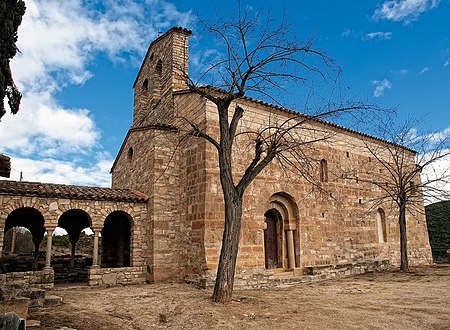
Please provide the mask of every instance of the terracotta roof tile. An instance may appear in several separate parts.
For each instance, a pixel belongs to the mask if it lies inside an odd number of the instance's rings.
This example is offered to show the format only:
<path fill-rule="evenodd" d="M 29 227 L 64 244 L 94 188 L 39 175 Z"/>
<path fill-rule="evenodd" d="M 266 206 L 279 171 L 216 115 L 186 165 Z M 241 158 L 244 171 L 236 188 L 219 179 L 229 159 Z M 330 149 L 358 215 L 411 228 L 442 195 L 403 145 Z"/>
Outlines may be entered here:
<path fill-rule="evenodd" d="M 81 186 L 58 184 L 35 182 L 23 182 L 4 180 L 0 180 L 0 195 L 21 195 L 45 197 L 75 199 L 100 200 L 132 202 L 144 202 L 148 200 L 148 197 L 139 192 L 135 192 L 129 189 L 119 189 L 105 188 L 86 186 Z"/>

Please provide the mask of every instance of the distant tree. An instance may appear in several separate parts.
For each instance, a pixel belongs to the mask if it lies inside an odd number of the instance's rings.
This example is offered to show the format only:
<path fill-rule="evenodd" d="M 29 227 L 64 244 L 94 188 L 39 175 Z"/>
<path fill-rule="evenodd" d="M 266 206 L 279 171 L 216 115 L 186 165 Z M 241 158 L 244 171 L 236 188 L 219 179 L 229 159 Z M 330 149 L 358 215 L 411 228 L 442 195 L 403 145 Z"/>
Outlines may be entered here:
<path fill-rule="evenodd" d="M 433 261 L 436 263 L 449 263 L 447 250 L 450 250 L 450 200 L 442 201 L 425 206 L 427 223 L 430 243 L 432 249 L 433 257 Z"/>
<path fill-rule="evenodd" d="M 28 254 L 30 254 L 34 250 L 34 246 L 31 233 L 29 230 L 23 227 L 15 227 L 8 230 L 5 234 L 3 244 L 3 253 Z M 11 249 L 14 245 L 14 251 L 11 251 Z M 14 244 L 11 240 L 15 239 Z M 15 229 L 15 234 L 13 233 Z"/>
<path fill-rule="evenodd" d="M 16 43 L 18 38 L 17 31 L 26 9 L 24 0 L 2 0 L 0 3 L 0 119 L 6 112 L 4 102 L 5 95 L 8 99 L 8 103 L 12 113 L 14 114 L 18 112 L 22 96 L 15 84 L 12 75 L 10 65 L 10 61 L 16 54 L 18 50 Z"/>
<path fill-rule="evenodd" d="M 385 203 L 393 203 L 397 207 L 400 232 L 400 250 L 401 260 L 400 269 L 405 272 L 409 270 L 407 242 L 407 228 L 406 215 L 418 212 L 424 213 L 424 203 L 428 203 L 450 199 L 450 132 L 429 132 L 425 134 L 418 134 L 416 127 L 419 126 L 420 120 L 410 119 L 399 125 L 395 123 L 393 116 L 388 116 L 381 119 L 376 127 L 377 135 L 391 143 L 384 143 L 374 144 L 364 140 L 365 146 L 373 161 L 368 160 L 353 172 L 377 173 L 377 175 L 355 176 L 356 179 L 362 182 L 366 182 L 379 189 L 382 193 L 379 198 L 371 201 L 375 209 Z"/>
<path fill-rule="evenodd" d="M 282 104 L 282 95 L 289 94 L 289 86 L 303 84 L 312 75 L 328 80 L 338 69 L 326 53 L 314 47 L 312 40 L 300 41 L 293 36 L 288 25 L 245 11 L 240 11 L 235 17 L 227 20 L 219 20 L 212 24 L 204 23 L 206 31 L 215 37 L 217 47 L 223 56 L 215 59 L 200 78 L 195 81 L 186 74 L 186 79 L 190 90 L 209 100 L 216 106 L 219 122 L 219 132 L 209 132 L 199 123 L 185 118 L 190 128 L 189 135 L 204 139 L 213 145 L 217 151 L 225 213 L 223 238 L 213 295 L 213 300 L 217 302 L 228 302 L 232 295 L 240 235 L 244 192 L 253 180 L 273 161 L 296 170 L 297 174 L 314 184 L 319 181 L 314 174 L 314 145 L 330 138 L 333 134 L 328 130 L 312 127 L 311 123 L 352 111 L 367 109 L 366 105 L 356 102 L 326 102 L 322 107 L 318 106 L 308 115 L 294 113 L 288 118 L 270 120 L 255 131 L 242 131 L 245 109 L 237 104 L 244 96 L 261 97 L 276 104 Z M 234 146 L 245 135 L 248 150 L 252 150 L 253 158 L 246 166 L 238 178 L 235 162 L 232 155 Z M 207 79 L 210 86 L 203 86 Z"/>

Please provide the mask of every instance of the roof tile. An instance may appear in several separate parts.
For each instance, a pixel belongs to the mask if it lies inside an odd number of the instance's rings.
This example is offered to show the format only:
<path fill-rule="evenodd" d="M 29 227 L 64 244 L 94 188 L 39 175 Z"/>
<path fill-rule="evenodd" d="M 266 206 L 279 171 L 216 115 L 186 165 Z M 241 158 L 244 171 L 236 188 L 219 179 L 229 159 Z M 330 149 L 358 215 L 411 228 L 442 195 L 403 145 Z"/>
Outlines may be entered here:
<path fill-rule="evenodd" d="M 135 192 L 129 189 L 117 189 L 86 186 L 81 186 L 58 184 L 35 182 L 23 182 L 4 180 L 0 180 L 0 194 L 17 195 L 22 195 L 57 198 L 76 199 L 99 200 L 134 202 L 146 202 L 149 198 L 140 192 Z"/>

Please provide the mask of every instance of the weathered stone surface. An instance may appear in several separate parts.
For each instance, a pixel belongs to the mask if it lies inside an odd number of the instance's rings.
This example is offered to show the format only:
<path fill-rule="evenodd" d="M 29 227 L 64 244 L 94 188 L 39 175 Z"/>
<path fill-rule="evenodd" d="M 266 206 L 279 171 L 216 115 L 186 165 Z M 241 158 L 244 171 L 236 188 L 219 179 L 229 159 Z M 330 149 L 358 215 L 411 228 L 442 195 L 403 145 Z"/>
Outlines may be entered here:
<path fill-rule="evenodd" d="M 0 301 L 0 314 L 12 312 L 17 314 L 20 317 L 26 319 L 28 316 L 28 305 L 29 299 L 27 298 L 15 298 L 17 299 L 13 299 L 2 301 Z"/>

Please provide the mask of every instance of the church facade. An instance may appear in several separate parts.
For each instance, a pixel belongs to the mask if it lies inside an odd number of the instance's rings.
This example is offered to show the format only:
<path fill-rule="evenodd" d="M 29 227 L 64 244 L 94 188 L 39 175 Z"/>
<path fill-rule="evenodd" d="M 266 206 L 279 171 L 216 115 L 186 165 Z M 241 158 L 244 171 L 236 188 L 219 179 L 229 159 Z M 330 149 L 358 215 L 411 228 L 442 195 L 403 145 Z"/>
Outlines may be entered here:
<path fill-rule="evenodd" d="M 195 123 L 211 136 L 217 137 L 219 129 L 217 112 L 213 103 L 187 89 L 182 75 L 188 71 L 188 42 L 190 31 L 180 28 L 173 28 L 151 43 L 134 85 L 134 104 L 133 122 L 112 169 L 113 188 L 128 188 L 138 190 L 149 196 L 148 215 L 151 227 L 149 268 L 154 281 L 187 280 L 209 284 L 214 278 L 221 246 L 224 213 L 217 154 L 213 146 L 204 140 L 184 135 L 183 122 Z M 318 143 L 313 150 L 317 165 L 317 180 L 323 189 L 320 193 L 312 191 L 311 184 L 300 175 L 290 172 L 275 162 L 267 167 L 248 188 L 245 194 L 241 236 L 237 265 L 237 283 L 263 284 L 274 278 L 306 275 L 333 276 L 357 273 L 399 263 L 399 230 L 396 210 L 389 204 L 371 211 L 368 205 L 382 193 L 362 180 L 345 179 L 343 173 L 347 170 L 360 168 L 372 158 L 364 149 L 364 143 L 382 144 L 387 142 L 335 125 L 317 120 L 307 124 L 320 130 L 330 132 L 330 142 Z M 269 122 L 282 121 L 299 115 L 291 111 L 249 98 L 242 98 L 236 102 L 244 111 L 240 131 L 256 131 Z M 431 259 L 425 216 L 419 212 L 408 219 L 408 232 L 410 259 L 413 264 L 429 263 Z M 252 160 L 253 154 L 245 138 L 236 141 L 233 162 L 237 178 Z M 376 174 L 380 169 L 374 168 L 372 173 L 359 173 L 359 179 Z"/>
<path fill-rule="evenodd" d="M 0 181 L 0 222 L 2 234 L 14 226 L 27 226 L 27 218 L 37 222 L 36 236 L 50 235 L 58 225 L 75 233 L 88 226 L 94 230 L 94 262 L 88 273 L 88 283 L 92 285 L 102 284 L 185 281 L 207 286 L 213 283 L 219 257 L 223 230 L 224 208 L 218 169 L 218 156 L 213 146 L 204 140 L 184 134 L 186 123 L 194 123 L 213 136 L 218 136 L 218 118 L 214 104 L 188 89 L 183 76 L 188 70 L 188 43 L 191 32 L 182 28 L 174 27 L 151 43 L 134 84 L 134 100 L 133 123 L 126 136 L 111 170 L 112 188 L 82 187 Z M 374 165 L 372 172 L 359 171 L 357 178 L 347 178 L 344 173 L 356 171 L 368 162 L 375 162 L 364 149 L 364 143 L 383 145 L 387 142 L 321 120 L 310 120 L 307 127 L 331 134 L 329 141 L 313 145 L 311 167 L 321 189 L 313 189 L 310 181 L 276 162 L 269 165 L 250 185 L 244 195 L 244 205 L 235 284 L 245 287 L 263 286 L 272 283 L 303 281 L 350 275 L 398 265 L 400 257 L 398 213 L 389 203 L 371 210 L 370 201 L 380 196 L 381 192 L 363 181 L 381 170 Z M 234 102 L 245 110 L 239 130 L 258 130 L 270 121 L 275 122 L 299 116 L 295 112 L 249 98 L 242 98 Z M 431 254 L 425 218 L 421 211 L 408 216 L 407 223 L 410 264 L 430 264 Z M 238 178 L 253 155 L 244 137 L 237 141 L 233 157 L 234 169 Z M 52 274 L 50 238 L 47 243 L 45 274 Z M 98 242 L 99 232 L 103 240 L 101 248 Z"/>

